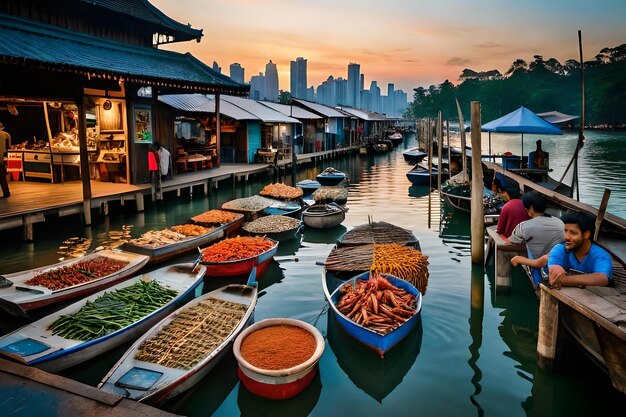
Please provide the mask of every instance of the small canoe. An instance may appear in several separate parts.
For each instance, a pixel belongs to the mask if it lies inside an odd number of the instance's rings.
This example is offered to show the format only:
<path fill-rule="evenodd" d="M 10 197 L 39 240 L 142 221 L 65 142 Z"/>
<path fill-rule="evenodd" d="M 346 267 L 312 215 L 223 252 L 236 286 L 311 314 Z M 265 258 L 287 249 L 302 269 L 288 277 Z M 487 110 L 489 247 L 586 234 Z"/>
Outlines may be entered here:
<path fill-rule="evenodd" d="M 156 246 L 150 245 L 141 245 L 127 242 L 122 246 L 123 250 L 148 256 L 150 263 L 156 263 L 171 259 L 175 257 L 195 250 L 200 246 L 204 246 L 224 237 L 226 226 L 215 227 L 206 233 L 196 236 L 190 236 L 186 239 L 176 242 Z M 241 219 L 243 222 L 243 215 Z"/>
<path fill-rule="evenodd" d="M 257 299 L 257 286 L 232 284 L 213 291 L 193 300 L 158 323 L 128 349 L 98 385 L 101 390 L 144 403 L 156 406 L 192 387 L 213 369 L 218 362 L 230 352 L 234 340 L 252 321 Z M 173 330 L 184 333 L 184 337 L 173 333 Z M 201 326 L 195 333 L 193 326 Z"/>
<path fill-rule="evenodd" d="M 0 289 L 0 306 L 10 314 L 26 316 L 28 311 L 72 299 L 89 295 L 130 277 L 142 268 L 149 260 L 148 256 L 115 249 L 94 252 L 82 257 L 68 260 L 52 265 L 4 275 L 5 279 L 12 282 L 12 286 Z M 85 282 L 65 285 L 58 281 L 58 277 L 48 279 L 53 289 L 40 285 L 29 284 L 28 281 L 42 274 L 59 271 L 60 273 L 72 267 L 86 265 L 90 263 L 99 269 L 113 271 L 107 274 L 89 279 L 95 273 L 93 268 L 86 277 Z M 111 265 L 122 265 L 122 267 L 111 267 Z"/>
<path fill-rule="evenodd" d="M 316 180 L 323 186 L 333 186 L 338 184 L 346 178 L 346 174 L 342 172 L 331 167 L 329 167 L 316 176 Z"/>
<path fill-rule="evenodd" d="M 356 287 L 358 280 L 369 280 L 370 276 L 369 271 L 365 272 L 345 281 L 340 279 L 334 274 L 324 270 L 322 278 L 322 282 L 324 293 L 338 323 L 347 333 L 366 346 L 378 353 L 381 358 L 391 349 L 401 341 L 415 328 L 420 316 L 422 301 L 422 295 L 413 285 L 408 282 L 390 275 L 386 275 L 387 280 L 393 285 L 408 292 L 416 297 L 416 305 L 414 315 L 393 330 L 383 335 L 357 323 L 340 312 L 336 305 L 340 300 L 343 294 L 341 289 L 349 285 Z"/>
<path fill-rule="evenodd" d="M 256 276 L 261 277 L 271 262 L 277 251 L 279 242 L 272 239 L 265 238 L 273 243 L 271 248 L 264 252 L 254 256 L 236 260 L 217 262 L 200 261 L 206 268 L 206 276 L 211 277 L 235 277 L 248 276 L 256 266 Z"/>
<path fill-rule="evenodd" d="M 344 221 L 347 209 L 342 207 L 335 203 L 331 203 L 327 204 L 317 204 L 305 208 L 302 214 L 303 223 L 308 227 L 316 229 L 328 229 L 336 226 L 340 224 Z"/>
<path fill-rule="evenodd" d="M 422 161 L 427 155 L 428 154 L 424 152 L 419 149 L 420 148 L 415 147 L 410 149 L 403 152 L 403 155 L 404 159 L 407 163 L 416 164 Z"/>
<path fill-rule="evenodd" d="M 56 372 L 81 363 L 138 337 L 159 321 L 192 298 L 195 290 L 203 283 L 204 267 L 198 265 L 194 271 L 194 263 L 185 263 L 168 266 L 130 279 L 83 299 L 0 338 L 0 354 L 21 363 L 39 368 L 49 372 Z M 154 281 L 164 288 L 175 291 L 176 295 L 160 307 L 131 323 L 110 333 L 86 341 L 70 339 L 54 333 L 48 328 L 60 317 L 76 313 L 88 303 L 92 302 L 106 293 L 124 289 L 140 282 L 146 282 Z"/>

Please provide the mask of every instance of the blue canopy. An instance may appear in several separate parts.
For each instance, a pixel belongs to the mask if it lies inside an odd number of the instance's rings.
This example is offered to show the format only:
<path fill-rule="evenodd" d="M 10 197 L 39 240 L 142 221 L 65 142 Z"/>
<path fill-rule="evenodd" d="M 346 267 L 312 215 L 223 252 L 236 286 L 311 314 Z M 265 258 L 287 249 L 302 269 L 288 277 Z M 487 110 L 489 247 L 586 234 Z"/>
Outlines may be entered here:
<path fill-rule="evenodd" d="M 540 134 L 557 134 L 562 135 L 563 133 L 560 128 L 548 122 L 528 109 L 522 106 L 518 109 L 508 114 L 481 126 L 481 131 L 487 132 L 510 133 L 522 133 L 522 157 L 524 153 L 523 133 Z M 491 155 L 491 137 L 489 134 L 489 152 Z"/>
<path fill-rule="evenodd" d="M 522 106 L 518 109 L 508 114 L 497 119 L 482 125 L 480 130 L 488 132 L 513 133 L 552 134 L 564 134 L 559 128 L 546 121 L 528 109 Z"/>

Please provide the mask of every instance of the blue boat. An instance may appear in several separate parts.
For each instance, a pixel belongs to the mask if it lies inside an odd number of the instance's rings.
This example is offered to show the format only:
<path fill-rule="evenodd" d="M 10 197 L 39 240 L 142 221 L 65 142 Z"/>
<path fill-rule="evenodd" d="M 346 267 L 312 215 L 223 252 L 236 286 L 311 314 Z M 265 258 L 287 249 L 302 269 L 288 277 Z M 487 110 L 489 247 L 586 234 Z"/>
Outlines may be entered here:
<path fill-rule="evenodd" d="M 414 147 L 403 152 L 403 156 L 405 160 L 407 163 L 416 164 L 422 161 L 427 155 L 428 154 L 415 147 Z"/>
<path fill-rule="evenodd" d="M 317 181 L 323 186 L 333 186 L 337 185 L 341 182 L 346 178 L 346 174 L 331 167 L 326 168 L 326 169 L 316 176 Z"/>
<path fill-rule="evenodd" d="M 438 169 L 437 165 L 433 164 L 432 169 L 429 173 L 428 167 L 418 163 L 406 174 L 408 180 L 414 185 L 427 185 L 431 184 L 431 176 L 432 178 L 432 183 L 436 185 L 437 178 L 438 174 Z M 447 179 L 447 172 L 443 171 L 442 176 Z"/>
<path fill-rule="evenodd" d="M 307 179 L 296 183 L 296 187 L 302 188 L 303 192 L 303 196 L 307 196 L 311 195 L 314 191 L 318 189 L 321 185 L 318 181 L 314 180 Z"/>
<path fill-rule="evenodd" d="M 416 312 L 411 318 L 403 323 L 397 328 L 384 335 L 369 329 L 353 321 L 340 312 L 336 305 L 340 300 L 342 288 L 348 285 L 356 286 L 358 280 L 369 280 L 370 276 L 369 271 L 360 274 L 345 281 L 339 278 L 331 272 L 324 270 L 322 280 L 323 289 L 327 300 L 339 325 L 350 335 L 360 342 L 377 352 L 381 358 L 391 349 L 406 337 L 416 326 L 419 321 L 422 303 L 422 296 L 415 286 L 399 278 L 389 275 L 385 276 L 391 284 L 408 292 L 416 297 Z"/>

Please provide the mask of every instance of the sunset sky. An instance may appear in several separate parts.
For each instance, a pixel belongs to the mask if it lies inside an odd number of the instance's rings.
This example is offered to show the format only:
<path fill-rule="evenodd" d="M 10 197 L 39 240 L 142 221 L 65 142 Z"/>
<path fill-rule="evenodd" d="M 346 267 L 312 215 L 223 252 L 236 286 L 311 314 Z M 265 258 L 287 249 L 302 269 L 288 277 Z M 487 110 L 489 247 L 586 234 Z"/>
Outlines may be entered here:
<path fill-rule="evenodd" d="M 482 71 L 497 69 L 503 74 L 517 57 L 531 62 L 535 54 L 543 55 L 544 59 L 554 57 L 562 63 L 569 58 L 578 59 L 577 30 L 582 30 L 584 60 L 592 59 L 603 47 L 613 47 L 626 43 L 626 2 L 619 0 L 514 0 L 441 0 L 437 2 L 411 0 L 150 0 L 162 12 L 178 21 L 204 31 L 201 43 L 185 42 L 163 47 L 181 52 L 189 52 L 211 66 L 215 59 L 228 76 L 230 63 L 239 62 L 245 69 L 246 82 L 251 76 L 265 71 L 265 65 L 270 59 L 277 64 L 280 89 L 289 90 L 289 62 L 301 56 L 308 60 L 308 85 L 317 86 L 330 75 L 347 78 L 347 67 L 350 62 L 360 63 L 366 88 L 376 79 L 384 95 L 390 82 L 412 96 L 412 88 L 442 83 L 446 78 L 458 85 L 458 76 L 464 68 Z"/>

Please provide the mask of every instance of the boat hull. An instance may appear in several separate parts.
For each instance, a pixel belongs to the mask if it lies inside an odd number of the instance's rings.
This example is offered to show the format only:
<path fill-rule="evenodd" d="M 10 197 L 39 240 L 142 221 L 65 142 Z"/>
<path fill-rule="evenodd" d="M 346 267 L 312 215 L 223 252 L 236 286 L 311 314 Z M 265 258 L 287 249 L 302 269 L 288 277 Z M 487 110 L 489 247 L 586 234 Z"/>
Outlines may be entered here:
<path fill-rule="evenodd" d="M 220 262 L 201 262 L 206 268 L 206 272 L 205 276 L 210 277 L 235 277 L 248 276 L 253 268 L 257 267 L 257 276 L 260 277 L 270 264 L 277 251 L 278 243 L 276 240 L 273 246 L 267 251 L 256 256 L 236 261 Z"/>
<path fill-rule="evenodd" d="M 53 334 L 48 328 L 59 316 L 76 312 L 89 301 L 92 301 L 103 295 L 104 290 L 4 336 L 0 340 L 0 354 L 21 363 L 39 368 L 48 372 L 58 372 L 86 361 L 138 337 L 144 333 L 156 323 L 175 310 L 193 297 L 195 291 L 203 283 L 204 267 L 198 267 L 196 272 L 192 272 L 193 264 L 189 263 L 168 266 L 132 279 L 105 290 L 108 292 L 131 285 L 141 280 L 153 279 L 168 287 L 179 291 L 178 296 L 150 314 L 135 322 L 121 329 L 98 338 L 84 342 L 67 339 Z M 11 347 L 22 341 L 26 341 L 47 346 L 48 348 L 30 355 L 25 355 L 21 352 Z"/>
<path fill-rule="evenodd" d="M 0 290 L 0 307 L 13 315 L 28 316 L 29 311 L 61 302 L 86 296 L 94 293 L 127 279 L 146 265 L 149 260 L 147 256 L 119 250 L 104 250 L 92 253 L 84 257 L 69 260 L 56 264 L 5 275 L 3 276 L 12 281 L 15 285 Z M 97 256 L 103 256 L 115 260 L 122 260 L 128 262 L 125 267 L 109 275 L 84 283 L 58 290 L 50 290 L 43 287 L 28 285 L 24 282 L 42 272 L 74 264 Z"/>
<path fill-rule="evenodd" d="M 123 249 L 130 252 L 137 253 L 148 256 L 150 263 L 156 263 L 171 259 L 183 254 L 191 252 L 201 246 L 205 246 L 215 241 L 224 237 L 226 226 L 220 226 L 200 236 L 196 236 L 182 241 L 152 248 L 151 247 L 135 245 L 130 243 L 124 243 Z M 241 222 L 244 221 L 242 217 Z"/>
<path fill-rule="evenodd" d="M 345 178 L 345 174 L 330 174 L 326 175 L 318 174 L 316 177 L 316 179 L 322 187 L 323 186 L 333 186 L 337 185 L 342 182 Z"/>
<path fill-rule="evenodd" d="M 345 210 L 338 206 L 331 207 L 330 209 L 324 209 L 316 208 L 316 206 L 312 206 L 306 209 L 305 209 L 302 215 L 302 219 L 305 226 L 316 229 L 328 229 L 336 226 L 342 223 L 345 219 Z"/>
<path fill-rule="evenodd" d="M 240 333 L 252 323 L 254 311 L 258 295 L 256 285 L 249 285 L 231 284 L 213 291 L 193 300 L 188 304 L 175 311 L 155 325 L 143 336 L 138 339 L 123 355 L 107 374 L 99 384 L 98 388 L 114 394 L 124 396 L 143 403 L 156 406 L 190 389 L 209 373 L 219 362 L 223 358 L 230 353 L 235 339 Z M 136 360 L 135 355 L 139 347 L 146 340 L 152 337 L 176 318 L 184 310 L 203 301 L 208 298 L 215 298 L 235 302 L 246 305 L 246 312 L 240 321 L 222 343 L 207 355 L 189 370 L 168 367 L 154 363 Z M 162 374 L 162 376 L 146 389 L 136 389 L 117 385 L 121 379 L 129 372 L 136 369 L 145 370 Z"/>
<path fill-rule="evenodd" d="M 401 341 L 417 326 L 421 312 L 421 306 L 422 302 L 421 293 L 412 285 L 406 281 L 389 275 L 387 277 L 390 283 L 416 296 L 416 312 L 411 318 L 389 333 L 382 335 L 356 323 L 347 317 L 337 309 L 336 304 L 339 302 L 341 294 L 341 287 L 349 283 L 356 287 L 356 280 L 368 280 L 370 275 L 369 272 L 365 272 L 346 281 L 332 291 L 332 283 L 327 282 L 326 273 L 323 279 L 324 285 L 324 289 L 327 299 L 335 317 L 340 326 L 350 335 L 363 344 L 376 352 L 380 357 L 384 357 L 385 353 L 389 351 Z"/>

